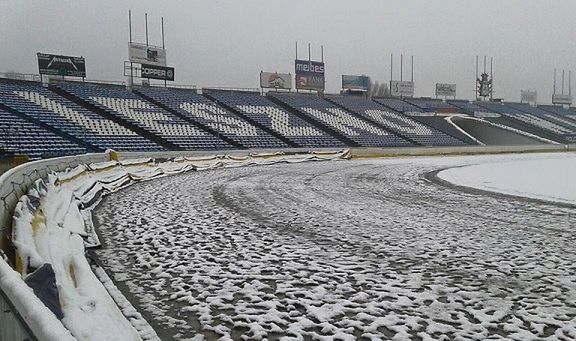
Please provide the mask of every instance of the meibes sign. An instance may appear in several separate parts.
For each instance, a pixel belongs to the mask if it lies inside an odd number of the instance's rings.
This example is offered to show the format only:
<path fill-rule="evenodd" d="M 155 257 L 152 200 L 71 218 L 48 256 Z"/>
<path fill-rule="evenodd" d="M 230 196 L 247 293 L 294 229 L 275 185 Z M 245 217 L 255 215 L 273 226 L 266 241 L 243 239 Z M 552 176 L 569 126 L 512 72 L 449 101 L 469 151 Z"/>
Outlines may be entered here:
<path fill-rule="evenodd" d="M 325 70 L 323 62 L 310 61 L 306 60 L 295 60 L 296 88 L 299 89 L 322 91 L 324 90 L 325 83 L 324 72 Z"/>

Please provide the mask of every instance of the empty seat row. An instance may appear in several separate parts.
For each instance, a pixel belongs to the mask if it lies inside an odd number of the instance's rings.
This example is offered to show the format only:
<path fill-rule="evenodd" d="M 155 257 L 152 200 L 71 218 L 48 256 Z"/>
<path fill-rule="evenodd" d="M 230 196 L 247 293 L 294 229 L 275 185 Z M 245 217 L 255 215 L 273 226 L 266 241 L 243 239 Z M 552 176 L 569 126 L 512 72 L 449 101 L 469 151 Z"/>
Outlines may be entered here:
<path fill-rule="evenodd" d="M 329 96 L 328 99 L 365 118 L 380 125 L 393 132 L 407 139 L 426 146 L 454 146 L 463 145 L 463 142 L 453 137 L 435 129 L 420 123 L 405 115 L 393 111 L 375 102 L 365 98 L 356 96 Z"/>
<path fill-rule="evenodd" d="M 279 93 L 270 95 L 291 107 L 305 117 L 318 123 L 317 124 L 325 126 L 360 146 L 388 147 L 393 146 L 408 146 L 412 144 L 404 139 L 353 114 L 316 95 L 282 94 Z"/>
<path fill-rule="evenodd" d="M 289 140 L 294 144 L 300 147 L 322 148 L 323 147 L 345 147 L 343 143 L 322 130 L 281 107 L 266 97 L 254 92 L 222 91 L 211 91 L 209 96 L 223 103 L 248 118 L 273 131 Z"/>
<path fill-rule="evenodd" d="M 27 155 L 32 159 L 37 159 L 49 157 L 72 155 L 86 153 L 86 148 L 64 138 L 46 129 L 28 121 L 10 112 L 0 110 L 0 149 L 7 150 L 17 154 Z"/>
<path fill-rule="evenodd" d="M 162 148 L 153 142 L 120 125 L 82 107 L 35 82 L 27 82 L 3 80 L 0 84 L 0 102 L 16 111 L 84 141 L 93 146 L 102 150 L 110 148 L 122 151 L 155 150 L 162 150 Z"/>
<path fill-rule="evenodd" d="M 246 148 L 279 148 L 288 147 L 288 145 L 276 137 L 222 107 L 205 97 L 199 94 L 195 90 L 185 89 L 141 87 L 136 91 L 159 102 L 182 115 L 191 121 L 199 125 L 204 126 Z"/>
<path fill-rule="evenodd" d="M 206 146 L 212 146 L 208 149 L 231 149 L 231 145 L 211 134 L 183 120 L 179 117 L 145 100 L 122 86 L 95 84 L 73 83 L 63 83 L 58 85 L 60 89 L 94 105 L 121 120 L 128 125 L 133 125 L 169 142 L 179 149 L 186 150 L 196 150 L 207 149 Z"/>

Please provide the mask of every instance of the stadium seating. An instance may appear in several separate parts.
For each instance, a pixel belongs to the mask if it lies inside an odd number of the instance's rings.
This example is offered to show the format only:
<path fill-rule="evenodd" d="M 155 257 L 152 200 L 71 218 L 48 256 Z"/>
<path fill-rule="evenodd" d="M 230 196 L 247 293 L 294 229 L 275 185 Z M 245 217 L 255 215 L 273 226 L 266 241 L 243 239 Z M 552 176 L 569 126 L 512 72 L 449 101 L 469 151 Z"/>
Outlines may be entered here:
<path fill-rule="evenodd" d="M 440 109 L 456 109 L 448 103 L 441 100 L 433 99 L 425 99 L 411 98 L 409 99 L 405 99 L 406 102 L 414 105 L 420 108 L 425 112 L 434 112 Z"/>
<path fill-rule="evenodd" d="M 123 122 L 124 125 L 141 129 L 140 133 L 171 149 L 189 150 L 230 149 L 231 145 L 207 132 L 202 130 L 179 117 L 150 103 L 122 86 L 98 84 L 71 83 L 61 83 L 57 85 L 59 89 L 68 93 L 104 112 Z"/>
<path fill-rule="evenodd" d="M 300 147 L 309 147 L 313 148 L 330 147 L 345 147 L 343 143 L 325 132 L 286 110 L 258 93 L 252 92 L 222 91 L 210 91 L 209 96 L 230 108 L 236 111 L 247 119 L 254 121 L 283 136 L 296 145 Z"/>
<path fill-rule="evenodd" d="M 293 94 L 273 94 L 269 93 L 269 96 L 292 108 L 306 119 L 314 121 L 318 125 L 338 135 L 347 142 L 353 146 L 378 146 L 382 147 L 399 146 L 408 146 L 412 144 L 394 134 L 340 108 L 334 104 L 329 102 L 317 95 Z"/>
<path fill-rule="evenodd" d="M 280 148 L 289 147 L 286 143 L 268 133 L 262 129 L 250 123 L 238 116 L 223 108 L 207 98 L 199 94 L 194 90 L 170 88 L 146 87 L 137 87 L 136 92 L 157 103 L 185 117 L 189 120 L 200 126 L 213 131 L 217 134 L 223 136 L 240 146 L 246 148 Z"/>
<path fill-rule="evenodd" d="M 554 114 L 554 116 L 560 118 L 558 119 L 567 120 L 570 122 L 576 122 L 576 111 L 564 108 L 564 107 L 554 105 L 551 105 L 547 106 L 539 106 L 537 107 L 549 113 Z"/>
<path fill-rule="evenodd" d="M 0 84 L 0 102 L 14 110 L 83 141 L 91 146 L 96 150 L 104 150 L 111 148 L 120 151 L 145 151 L 162 150 L 160 146 L 140 136 L 134 132 L 120 125 L 86 109 L 66 99 L 43 87 L 40 83 L 2 80 Z"/>
<path fill-rule="evenodd" d="M 576 141 L 576 123 L 569 120 L 558 115 L 553 114 L 527 104 L 515 103 L 480 102 L 478 103 L 489 110 L 500 113 L 507 121 L 498 123 L 503 123 L 517 129 L 523 130 L 544 137 L 561 142 L 572 142 Z"/>
<path fill-rule="evenodd" d="M 410 113 L 421 113 L 425 111 L 421 108 L 406 102 L 400 99 L 390 98 L 373 98 L 374 101 L 387 107 L 397 112 L 409 114 Z"/>
<path fill-rule="evenodd" d="M 477 144 L 477 142 L 461 132 L 460 130 L 450 123 L 445 120 L 445 117 L 441 116 L 436 116 L 435 112 L 426 111 L 422 108 L 399 99 L 389 98 L 377 98 L 373 100 L 393 110 L 401 112 L 419 122 L 442 132 L 447 135 L 454 137 L 462 141 L 466 144 Z"/>
<path fill-rule="evenodd" d="M 410 141 L 412 141 L 420 145 L 431 146 L 450 146 L 463 145 L 463 142 L 455 138 L 430 127 L 424 125 L 407 116 L 395 112 L 375 102 L 363 97 L 355 96 L 328 96 L 327 99 L 359 115 L 373 123 L 383 127 Z"/>
<path fill-rule="evenodd" d="M 468 114 L 472 116 L 481 117 L 487 117 L 487 115 L 491 114 L 487 109 L 476 104 L 468 101 L 462 100 L 450 100 L 447 102 L 453 106 L 453 107 L 457 108 L 462 112 Z M 496 117 L 499 117 L 499 114 L 497 114 Z"/>
<path fill-rule="evenodd" d="M 45 128 L 35 124 L 13 113 L 0 109 L 0 148 L 15 154 L 19 154 L 28 155 L 30 159 L 37 159 L 51 157 L 81 154 L 86 153 L 86 148 L 64 138 Z"/>

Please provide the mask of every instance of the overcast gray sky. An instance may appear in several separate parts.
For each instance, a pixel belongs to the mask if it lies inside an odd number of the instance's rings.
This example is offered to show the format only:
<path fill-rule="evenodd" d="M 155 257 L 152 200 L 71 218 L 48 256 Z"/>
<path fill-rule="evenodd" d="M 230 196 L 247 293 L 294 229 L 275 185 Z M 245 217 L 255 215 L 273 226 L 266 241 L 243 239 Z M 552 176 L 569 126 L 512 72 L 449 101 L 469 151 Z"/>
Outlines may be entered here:
<path fill-rule="evenodd" d="M 474 95 L 475 55 L 494 56 L 495 96 L 518 101 L 520 89 L 537 89 L 539 102 L 548 103 L 551 99 L 554 68 L 576 69 L 576 19 L 576 1 L 572 0 L 325 0 L 207 0 L 201 1 L 35 0 L 0 0 L 0 71 L 15 71 L 25 73 L 37 73 L 36 52 L 81 55 L 86 58 L 88 79 L 123 80 L 123 61 L 127 60 L 128 22 L 128 9 L 132 9 L 134 40 L 144 42 L 144 13 L 148 11 L 150 43 L 161 45 L 160 17 L 164 16 L 168 64 L 176 69 L 176 84 L 231 87 L 258 87 L 259 70 L 294 73 L 294 43 L 299 41 L 301 57 L 307 56 L 307 42 L 312 43 L 312 59 L 319 59 L 321 43 L 325 49 L 327 92 L 338 92 L 341 74 L 367 74 L 374 80 L 388 81 L 390 76 L 390 53 L 406 55 L 404 76 L 409 76 L 410 70 L 407 56 L 414 55 L 416 92 L 417 96 L 433 96 L 435 82 L 458 83 L 458 97 L 472 99 Z M 399 58 L 395 59 L 395 78 L 399 78 Z"/>

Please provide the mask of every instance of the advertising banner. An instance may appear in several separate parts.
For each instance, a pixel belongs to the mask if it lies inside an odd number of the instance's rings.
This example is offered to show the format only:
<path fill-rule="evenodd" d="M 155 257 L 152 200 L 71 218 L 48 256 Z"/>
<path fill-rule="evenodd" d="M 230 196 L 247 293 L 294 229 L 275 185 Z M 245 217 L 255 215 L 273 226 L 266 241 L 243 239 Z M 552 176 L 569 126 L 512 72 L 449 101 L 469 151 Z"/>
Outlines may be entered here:
<path fill-rule="evenodd" d="M 558 94 L 553 94 L 552 99 L 553 104 L 571 105 L 572 103 L 572 98 L 570 95 Z"/>
<path fill-rule="evenodd" d="M 299 89 L 320 91 L 324 91 L 325 83 L 324 70 L 325 70 L 323 62 L 310 61 L 306 60 L 295 60 L 296 88 Z"/>
<path fill-rule="evenodd" d="M 174 81 L 174 68 L 170 67 L 157 66 L 155 65 L 141 64 L 141 78 L 156 79 L 170 81 Z"/>
<path fill-rule="evenodd" d="M 290 74 L 276 73 L 266 72 L 260 71 L 260 85 L 262 88 L 266 88 L 285 89 L 290 90 L 292 87 L 292 78 Z"/>
<path fill-rule="evenodd" d="M 151 65 L 162 66 L 166 66 L 166 50 L 160 47 L 150 46 L 146 46 L 145 44 L 133 43 L 129 43 L 129 60 L 134 63 L 146 64 Z"/>
<path fill-rule="evenodd" d="M 456 84 L 436 83 L 436 96 L 442 96 L 455 97 L 456 95 Z"/>
<path fill-rule="evenodd" d="M 521 102 L 534 103 L 537 101 L 537 92 L 535 91 L 529 91 L 521 90 Z"/>
<path fill-rule="evenodd" d="M 369 88 L 370 78 L 367 76 L 342 75 L 342 89 L 347 90 L 355 90 L 368 91 Z"/>
<path fill-rule="evenodd" d="M 390 81 L 390 91 L 392 96 L 401 97 L 412 97 L 414 94 L 414 82 L 408 81 Z"/>
<path fill-rule="evenodd" d="M 39 74 L 50 75 L 70 76 L 77 77 L 86 77 L 85 59 L 82 57 L 78 57 L 37 53 L 39 70 Z"/>

